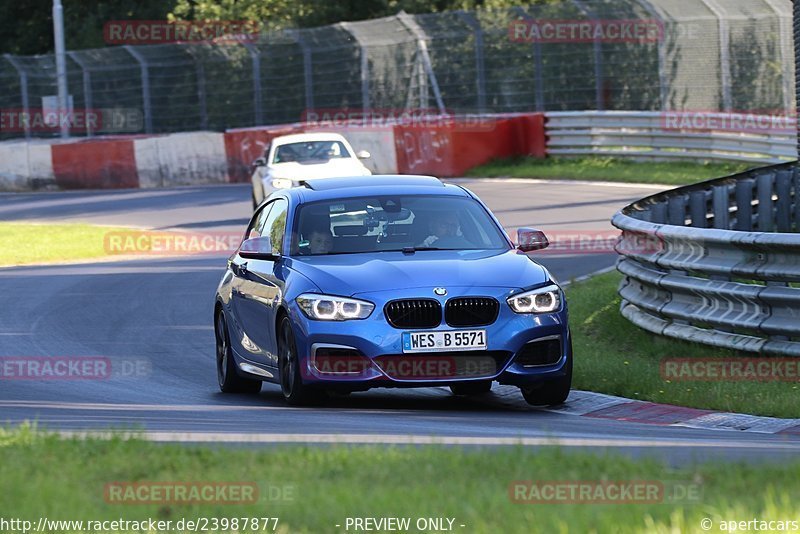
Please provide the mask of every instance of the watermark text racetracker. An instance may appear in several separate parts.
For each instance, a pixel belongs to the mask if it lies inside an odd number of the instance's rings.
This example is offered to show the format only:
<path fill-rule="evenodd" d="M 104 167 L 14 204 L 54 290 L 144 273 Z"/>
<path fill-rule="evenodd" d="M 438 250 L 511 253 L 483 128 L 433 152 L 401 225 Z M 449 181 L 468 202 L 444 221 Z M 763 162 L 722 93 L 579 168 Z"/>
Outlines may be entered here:
<path fill-rule="evenodd" d="M 663 40 L 664 31 L 663 24 L 658 19 L 616 19 L 594 20 L 574 20 L 535 19 L 531 20 L 517 20 L 510 23 L 508 31 L 510 41 L 531 43 L 535 42 L 544 43 L 588 43 L 592 42 L 613 43 L 654 43 Z"/>
<path fill-rule="evenodd" d="M 131 230 L 109 231 L 104 236 L 104 249 L 107 255 L 179 255 L 231 253 L 237 249 L 243 240 L 243 232 L 195 232 Z M 577 229 L 545 231 L 550 245 L 546 249 L 535 251 L 533 255 L 574 255 L 609 254 L 635 252 L 650 254 L 662 251 L 663 244 L 656 234 L 627 232 L 623 235 L 619 230 Z M 377 232 L 373 237 L 378 238 Z"/>
<path fill-rule="evenodd" d="M 702 488 L 699 483 L 692 482 L 653 480 L 528 480 L 526 481 L 513 481 L 508 487 L 510 502 L 517 504 L 547 505 L 552 504 L 684 504 L 701 502 Z"/>
<path fill-rule="evenodd" d="M 46 108 L 30 108 L 26 109 L 10 108 L 1 108 L 0 113 L 0 132 L 11 133 L 21 133 L 25 132 L 40 133 L 54 133 L 59 132 L 62 126 L 66 126 L 71 133 L 81 133 L 87 131 L 95 133 L 134 133 L 143 131 L 144 121 L 142 110 L 135 108 L 71 109 L 65 110 Z"/>
<path fill-rule="evenodd" d="M 425 108 L 415 109 L 405 109 L 383 108 L 366 110 L 342 108 L 321 108 L 304 110 L 301 119 L 305 126 L 310 128 L 377 127 L 397 126 L 426 128 L 439 127 L 451 128 L 455 131 L 468 132 L 493 131 L 496 127 L 496 119 L 481 115 L 457 114 L 451 111 Z"/>
<path fill-rule="evenodd" d="M 797 130 L 797 117 L 796 112 L 788 112 L 781 110 L 756 110 L 729 112 L 693 110 L 688 111 L 668 111 L 660 114 L 660 127 L 667 131 L 698 131 L 702 132 L 715 131 L 728 131 L 737 133 L 770 134 L 794 134 Z"/>
<path fill-rule="evenodd" d="M 665 358 L 660 361 L 660 375 L 663 380 L 673 382 L 687 381 L 702 382 L 740 382 L 744 381 L 759 382 L 781 382 L 800 383 L 800 361 L 795 358 L 734 357 L 724 358 Z"/>
<path fill-rule="evenodd" d="M 143 378 L 152 375 L 152 365 L 149 360 L 138 358 L 112 358 L 104 356 L 5 356 L 0 358 L 0 381 L 41 380 L 55 381 L 100 380 L 106 380 L 116 378 Z"/>
<path fill-rule="evenodd" d="M 107 44 L 116 45 L 146 45 L 172 43 L 183 43 L 196 44 L 212 42 L 217 44 L 224 43 L 256 42 L 261 37 L 262 25 L 259 21 L 241 20 L 213 20 L 191 21 L 147 20 L 113 20 L 105 23 L 103 30 L 105 40 Z"/>

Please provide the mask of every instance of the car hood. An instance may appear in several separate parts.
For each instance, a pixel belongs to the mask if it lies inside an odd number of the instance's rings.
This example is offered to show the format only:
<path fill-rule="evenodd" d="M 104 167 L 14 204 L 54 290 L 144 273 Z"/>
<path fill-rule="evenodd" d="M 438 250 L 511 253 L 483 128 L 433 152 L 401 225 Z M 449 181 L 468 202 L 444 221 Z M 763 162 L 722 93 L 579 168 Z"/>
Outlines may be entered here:
<path fill-rule="evenodd" d="M 344 296 L 421 287 L 448 287 L 465 286 L 498 287 L 513 289 L 529 287 L 544 283 L 550 279 L 548 271 L 529 257 L 514 250 L 504 251 L 421 251 L 411 254 L 392 252 L 296 257 L 290 258 L 290 267 L 307 277 L 324 293 Z"/>
<path fill-rule="evenodd" d="M 341 159 L 332 159 L 324 162 L 314 163 L 307 163 L 289 162 L 270 165 L 270 173 L 272 178 L 302 179 L 313 179 L 348 176 L 357 176 L 369 174 L 368 170 L 357 160 L 350 158 L 345 158 Z"/>

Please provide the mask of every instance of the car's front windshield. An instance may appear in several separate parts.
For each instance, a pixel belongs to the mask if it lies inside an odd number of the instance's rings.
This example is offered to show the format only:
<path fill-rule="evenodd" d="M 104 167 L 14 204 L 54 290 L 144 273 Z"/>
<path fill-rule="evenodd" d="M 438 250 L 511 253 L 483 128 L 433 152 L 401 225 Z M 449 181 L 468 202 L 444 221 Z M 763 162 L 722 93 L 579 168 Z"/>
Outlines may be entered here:
<path fill-rule="evenodd" d="M 301 206 L 298 212 L 291 255 L 347 254 L 391 251 L 508 249 L 509 245 L 502 231 L 479 203 L 469 198 L 449 196 L 398 195 L 343 199 L 312 203 Z"/>
<path fill-rule="evenodd" d="M 313 141 L 290 143 L 277 146 L 274 154 L 272 163 L 279 164 L 279 163 L 296 162 L 300 163 L 326 161 L 331 159 L 350 158 L 351 155 L 343 143 L 335 140 L 318 140 Z"/>

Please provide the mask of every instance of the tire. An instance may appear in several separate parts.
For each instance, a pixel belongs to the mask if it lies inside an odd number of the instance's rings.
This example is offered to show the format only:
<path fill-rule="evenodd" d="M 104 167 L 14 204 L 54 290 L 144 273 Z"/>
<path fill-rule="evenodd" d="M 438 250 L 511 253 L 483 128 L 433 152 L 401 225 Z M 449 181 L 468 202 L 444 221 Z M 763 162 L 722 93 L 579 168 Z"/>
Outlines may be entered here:
<path fill-rule="evenodd" d="M 323 400 L 325 395 L 323 390 L 313 388 L 303 383 L 300 371 L 300 364 L 293 331 L 288 317 L 283 317 L 278 332 L 278 360 L 280 384 L 286 402 L 292 406 L 305 406 L 318 403 Z"/>
<path fill-rule="evenodd" d="M 229 337 L 223 312 L 219 310 L 216 315 L 215 324 L 216 352 L 216 363 L 218 383 L 220 390 L 225 393 L 239 393 L 256 394 L 260 392 L 262 385 L 262 380 L 245 378 L 239 375 L 232 354 Z"/>
<path fill-rule="evenodd" d="M 477 381 L 465 382 L 451 385 L 450 388 L 451 392 L 455 395 L 464 396 L 474 396 L 486 394 L 490 392 L 492 387 L 492 380 L 483 380 Z"/>
<path fill-rule="evenodd" d="M 523 396 L 527 403 L 534 406 L 556 406 L 564 403 L 569 395 L 571 387 L 573 362 L 572 344 L 570 339 L 570 344 L 568 348 L 567 359 L 565 365 L 566 375 L 546 382 L 537 387 L 529 388 L 520 388 Z"/>

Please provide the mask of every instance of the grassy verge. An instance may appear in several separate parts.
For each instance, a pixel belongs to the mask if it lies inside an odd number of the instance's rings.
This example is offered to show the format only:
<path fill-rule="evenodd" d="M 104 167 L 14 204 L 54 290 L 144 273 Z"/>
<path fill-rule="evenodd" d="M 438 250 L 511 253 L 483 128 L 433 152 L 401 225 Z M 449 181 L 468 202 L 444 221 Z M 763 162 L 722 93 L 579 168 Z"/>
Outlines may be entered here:
<path fill-rule="evenodd" d="M 682 162 L 639 162 L 611 157 L 565 158 L 554 157 L 545 159 L 525 158 L 517 158 L 497 160 L 470 170 L 467 176 L 478 177 L 505 177 L 605 181 L 683 185 L 744 171 L 753 166 L 745 163 L 704 163 Z"/>
<path fill-rule="evenodd" d="M 654 335 L 635 326 L 619 314 L 620 298 L 616 291 L 622 275 L 612 272 L 569 286 L 567 293 L 570 309 L 570 320 L 576 357 L 574 387 L 631 398 L 692 407 L 761 415 L 792 418 L 800 417 L 800 405 L 797 401 L 800 385 L 796 382 L 719 381 L 670 381 L 662 378 L 660 366 L 664 358 L 707 358 L 753 356 Z"/>
<path fill-rule="evenodd" d="M 65 440 L 24 429 L 1 432 L 0 517 L 37 521 L 42 515 L 51 520 L 171 520 L 206 518 L 279 518 L 278 532 L 345 532 L 346 517 L 409 517 L 414 524 L 418 518 L 454 518 L 453 531 L 469 533 L 520 532 L 700 532 L 701 519 L 710 517 L 719 533 L 720 521 L 736 519 L 784 520 L 799 519 L 800 461 L 759 465 L 709 463 L 673 470 L 655 460 L 572 452 L 556 449 L 429 447 L 344 446 L 322 447 L 278 447 L 269 449 L 193 447 L 128 440 Z M 651 503 L 576 504 L 558 503 L 537 504 L 512 502 L 509 490 L 514 481 L 646 481 L 666 486 Z M 105 485 L 136 481 L 256 483 L 260 489 L 257 502 L 246 504 L 123 504 L 109 502 Z M 58 533 L 78 531 L 75 527 L 58 529 Z M 239 528 L 239 532 L 254 532 L 254 528 Z M 418 532 L 414 526 L 404 532 Z"/>
<path fill-rule="evenodd" d="M 61 262 L 102 257 L 107 255 L 104 246 L 104 237 L 108 232 L 119 229 L 82 224 L 34 224 L 1 222 L 0 227 L 0 266 Z"/>

